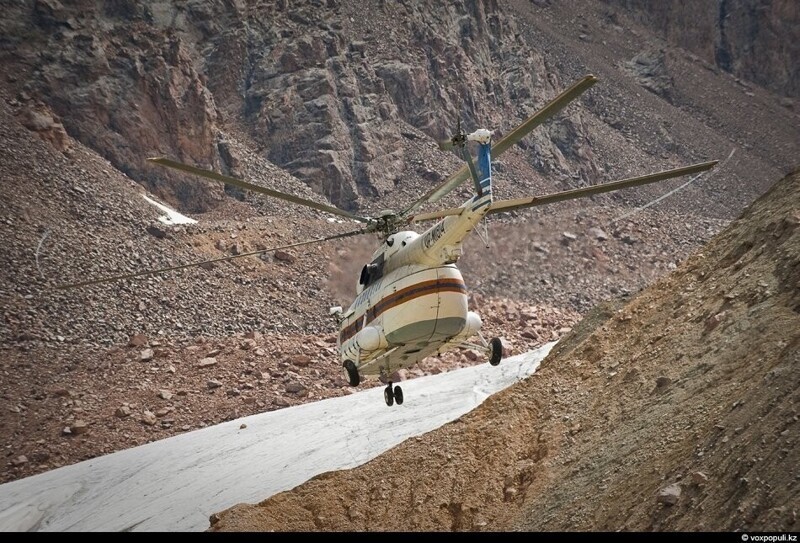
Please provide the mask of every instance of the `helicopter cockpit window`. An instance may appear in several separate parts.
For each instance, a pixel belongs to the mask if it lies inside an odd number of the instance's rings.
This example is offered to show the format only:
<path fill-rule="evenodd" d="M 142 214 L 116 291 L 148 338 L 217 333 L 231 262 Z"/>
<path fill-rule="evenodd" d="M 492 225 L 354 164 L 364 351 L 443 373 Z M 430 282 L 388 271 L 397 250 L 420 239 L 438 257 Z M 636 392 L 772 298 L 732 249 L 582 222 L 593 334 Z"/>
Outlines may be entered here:
<path fill-rule="evenodd" d="M 382 253 L 378 258 L 367 264 L 363 267 L 359 281 L 359 285 L 366 288 L 382 277 L 384 264 L 384 257 Z"/>

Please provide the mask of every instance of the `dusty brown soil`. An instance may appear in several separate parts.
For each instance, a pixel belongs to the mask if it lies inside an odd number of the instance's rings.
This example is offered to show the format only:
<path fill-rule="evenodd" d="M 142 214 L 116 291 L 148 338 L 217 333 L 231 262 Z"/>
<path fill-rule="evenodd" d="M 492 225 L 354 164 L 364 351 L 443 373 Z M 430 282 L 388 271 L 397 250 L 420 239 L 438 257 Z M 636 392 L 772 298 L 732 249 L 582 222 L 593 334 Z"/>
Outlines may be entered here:
<path fill-rule="evenodd" d="M 239 505 L 211 517 L 212 530 L 796 530 L 800 487 L 798 440 L 800 425 L 800 176 L 799 171 L 779 183 L 729 227 L 677 269 L 626 304 L 605 304 L 594 309 L 551 353 L 534 376 L 490 398 L 479 408 L 442 428 L 406 442 L 357 469 L 324 474 L 256 505 Z"/>

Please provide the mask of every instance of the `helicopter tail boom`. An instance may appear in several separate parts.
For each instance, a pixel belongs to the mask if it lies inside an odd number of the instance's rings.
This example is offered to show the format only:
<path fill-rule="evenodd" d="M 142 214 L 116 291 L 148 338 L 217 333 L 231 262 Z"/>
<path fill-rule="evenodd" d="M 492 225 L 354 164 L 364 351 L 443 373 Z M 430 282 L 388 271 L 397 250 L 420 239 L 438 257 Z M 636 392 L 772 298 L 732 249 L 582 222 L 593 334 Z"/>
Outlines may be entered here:
<path fill-rule="evenodd" d="M 493 202 L 491 167 L 491 133 L 487 130 L 479 130 L 467 137 L 479 143 L 477 167 L 470 163 L 470 168 L 473 172 L 473 178 L 476 188 L 476 193 L 459 207 L 423 215 L 412 216 L 412 221 L 437 218 L 442 219 L 414 240 L 405 252 L 405 264 L 446 265 L 456 262 L 462 253 L 461 242 L 469 235 L 488 212 Z M 481 139 L 471 137 L 478 133 Z"/>

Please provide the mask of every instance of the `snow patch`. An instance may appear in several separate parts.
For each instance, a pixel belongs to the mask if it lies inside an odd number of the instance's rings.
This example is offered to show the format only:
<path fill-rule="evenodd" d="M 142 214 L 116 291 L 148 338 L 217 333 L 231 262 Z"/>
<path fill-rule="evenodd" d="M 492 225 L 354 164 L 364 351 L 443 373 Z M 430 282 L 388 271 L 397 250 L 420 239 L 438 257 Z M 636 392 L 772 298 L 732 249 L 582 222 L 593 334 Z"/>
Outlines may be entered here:
<path fill-rule="evenodd" d="M 159 217 L 159 221 L 167 225 L 190 224 L 194 224 L 198 221 L 181 214 L 165 205 L 154 200 L 145 195 L 142 196 L 146 201 L 155 206 L 167 214 Z"/>

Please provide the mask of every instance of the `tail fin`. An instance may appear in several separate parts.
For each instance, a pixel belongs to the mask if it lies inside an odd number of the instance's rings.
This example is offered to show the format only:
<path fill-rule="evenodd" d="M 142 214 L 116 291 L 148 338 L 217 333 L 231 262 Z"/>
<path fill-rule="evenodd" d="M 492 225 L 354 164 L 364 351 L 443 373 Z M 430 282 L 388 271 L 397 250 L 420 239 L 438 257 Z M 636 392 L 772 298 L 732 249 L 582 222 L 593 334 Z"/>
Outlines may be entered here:
<path fill-rule="evenodd" d="M 478 155 L 477 176 L 476 183 L 478 187 L 480 195 L 491 194 L 491 140 L 492 132 L 486 129 L 479 129 L 467 136 L 467 140 L 471 141 L 475 141 L 479 144 Z"/>

